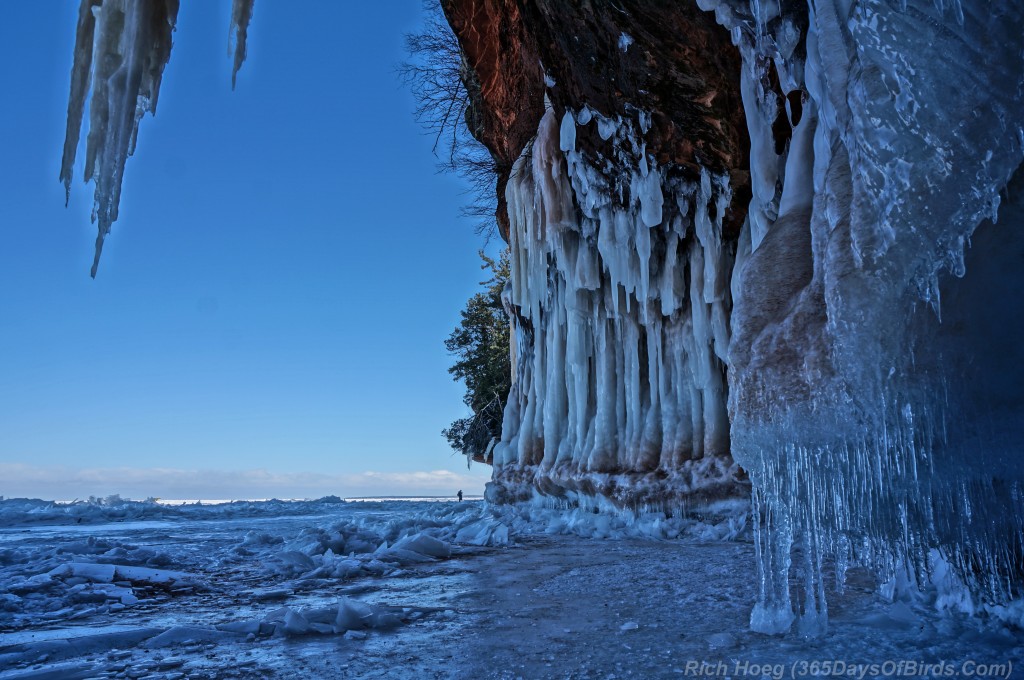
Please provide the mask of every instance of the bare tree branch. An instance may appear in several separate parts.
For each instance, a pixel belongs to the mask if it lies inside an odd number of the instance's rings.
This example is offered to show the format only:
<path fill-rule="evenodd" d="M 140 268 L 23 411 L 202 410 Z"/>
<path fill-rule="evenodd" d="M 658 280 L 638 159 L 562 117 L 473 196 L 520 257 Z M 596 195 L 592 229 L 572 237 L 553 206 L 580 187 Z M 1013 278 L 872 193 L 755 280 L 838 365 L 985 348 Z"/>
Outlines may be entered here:
<path fill-rule="evenodd" d="M 463 55 L 457 38 L 444 17 L 437 0 L 426 0 L 424 4 L 425 20 L 423 30 L 405 36 L 405 41 L 409 59 L 398 67 L 400 77 L 410 88 L 416 100 L 415 118 L 434 139 L 433 151 L 435 156 L 447 158 L 438 162 L 439 172 L 452 172 L 466 181 L 468 200 L 460 214 L 479 220 L 475 230 L 489 241 L 497 232 L 495 217 L 497 202 L 495 191 L 497 173 L 495 164 L 488 150 L 473 136 L 466 123 L 466 112 L 472 100 L 463 80 Z"/>

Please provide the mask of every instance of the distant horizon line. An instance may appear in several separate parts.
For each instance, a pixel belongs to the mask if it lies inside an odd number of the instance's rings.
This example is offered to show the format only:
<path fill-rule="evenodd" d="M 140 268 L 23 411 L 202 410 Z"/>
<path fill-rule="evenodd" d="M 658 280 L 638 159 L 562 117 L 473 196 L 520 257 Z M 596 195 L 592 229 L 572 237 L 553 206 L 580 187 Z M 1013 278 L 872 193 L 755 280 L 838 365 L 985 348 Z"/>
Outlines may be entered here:
<path fill-rule="evenodd" d="M 276 501 L 283 502 L 313 502 L 333 497 L 345 502 L 400 500 L 417 500 L 432 501 L 458 498 L 457 494 L 439 495 L 390 495 L 368 496 L 345 496 L 329 495 L 317 497 L 293 497 L 289 498 L 275 497 L 221 499 L 208 498 L 172 498 L 152 497 L 137 499 L 113 494 L 124 502 L 151 502 L 161 505 L 186 505 L 193 504 L 216 505 L 235 503 L 255 503 Z M 93 500 L 104 502 L 111 496 L 67 499 L 50 499 L 19 497 L 0 497 L 0 501 L 25 500 L 37 500 L 63 505 L 89 502 Z M 463 494 L 463 500 L 475 500 L 484 498 L 483 494 Z"/>
<path fill-rule="evenodd" d="M 114 495 L 135 499 L 162 498 L 176 500 L 271 499 L 275 498 L 316 499 L 332 495 L 355 498 L 455 496 L 458 489 L 477 495 L 482 494 L 491 470 L 481 469 L 458 471 L 441 469 L 397 471 L 367 471 L 346 473 L 286 472 L 259 468 L 224 470 L 169 467 L 77 467 L 0 462 L 0 496 L 45 499 L 73 499 L 104 498 Z"/>

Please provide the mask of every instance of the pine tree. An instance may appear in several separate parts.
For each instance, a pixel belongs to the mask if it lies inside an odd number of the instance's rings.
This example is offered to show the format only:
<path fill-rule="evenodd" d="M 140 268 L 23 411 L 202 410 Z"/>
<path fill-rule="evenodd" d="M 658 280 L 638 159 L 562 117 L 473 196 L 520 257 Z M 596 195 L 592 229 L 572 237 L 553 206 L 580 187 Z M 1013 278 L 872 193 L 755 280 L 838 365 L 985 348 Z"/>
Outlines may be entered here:
<path fill-rule="evenodd" d="M 466 386 L 465 403 L 473 412 L 472 416 L 456 420 L 442 433 L 454 449 L 472 459 L 483 461 L 492 439 L 500 438 L 503 413 L 511 382 L 509 322 L 502 303 L 501 295 L 510 274 L 509 254 L 506 248 L 497 261 L 480 251 L 480 256 L 484 263 L 480 268 L 491 271 L 491 278 L 481 283 L 485 290 L 472 296 L 461 313 L 461 321 L 445 341 L 446 348 L 457 360 L 449 369 L 454 380 L 464 382 Z"/>

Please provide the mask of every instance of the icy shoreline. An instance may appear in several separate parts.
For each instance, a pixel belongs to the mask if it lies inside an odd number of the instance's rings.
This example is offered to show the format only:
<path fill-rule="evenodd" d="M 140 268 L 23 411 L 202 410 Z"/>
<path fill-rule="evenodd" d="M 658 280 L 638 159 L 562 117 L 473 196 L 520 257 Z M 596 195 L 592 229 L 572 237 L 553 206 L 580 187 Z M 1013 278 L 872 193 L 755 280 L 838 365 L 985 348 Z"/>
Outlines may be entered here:
<path fill-rule="evenodd" d="M 746 619 L 757 588 L 745 507 L 720 507 L 716 523 L 662 512 L 612 514 L 598 507 L 488 506 L 484 503 L 280 501 L 212 506 L 160 507 L 148 502 L 95 507 L 107 520 L 69 524 L 63 519 L 24 521 L 25 503 L 0 500 L 0 678 L 185 677 L 320 677 L 337 673 L 355 677 L 669 677 L 684 674 L 692 661 L 787 664 L 830 654 L 864 663 L 892 658 L 976 660 L 997 664 L 1024 656 L 1024 633 L 993 620 L 937 611 L 935 597 L 895 590 L 886 601 L 866 573 L 851 568 L 845 589 L 829 595 L 836 600 L 832 630 L 825 638 L 771 637 L 747 631 Z"/>

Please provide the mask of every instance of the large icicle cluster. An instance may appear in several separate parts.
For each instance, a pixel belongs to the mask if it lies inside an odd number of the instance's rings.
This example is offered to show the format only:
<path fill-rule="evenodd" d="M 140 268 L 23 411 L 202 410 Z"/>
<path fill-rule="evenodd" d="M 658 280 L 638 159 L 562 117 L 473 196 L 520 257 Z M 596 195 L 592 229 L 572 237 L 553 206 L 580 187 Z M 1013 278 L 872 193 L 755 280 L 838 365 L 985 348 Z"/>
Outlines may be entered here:
<path fill-rule="evenodd" d="M 99 226 L 91 275 L 95 277 L 104 240 L 117 216 L 126 158 L 134 152 L 139 122 L 146 112 L 155 113 L 163 70 L 170 57 L 171 38 L 178 12 L 178 0 L 82 0 L 79 14 L 64 153 L 60 176 L 69 197 L 73 169 L 88 90 L 91 82 L 92 91 L 86 152 L 85 181 L 95 180 L 95 201 L 92 218 Z"/>
<path fill-rule="evenodd" d="M 639 140 L 650 124 L 650 116 L 638 111 L 635 120 L 605 118 L 585 107 L 578 112 L 566 111 L 560 121 L 550 108 L 540 122 L 537 137 L 517 161 L 505 192 L 509 207 L 512 274 L 506 298 L 514 323 L 514 383 L 505 412 L 503 437 L 493 450 L 496 483 L 504 487 L 525 481 L 551 495 L 600 496 L 622 502 L 653 504 L 668 502 L 666 489 L 682 497 L 731 481 L 724 364 L 729 344 L 729 285 L 734 256 L 722 243 L 722 218 L 731 196 L 727 180 L 704 171 L 696 183 L 666 176 Z M 601 138 L 611 142 L 617 158 L 591 158 L 576 150 L 576 126 L 595 125 Z M 612 166 L 634 168 L 612 186 L 606 179 Z M 667 476 L 671 482 L 644 485 Z"/>
<path fill-rule="evenodd" d="M 126 160 L 134 153 L 141 118 L 147 113 L 155 114 L 164 69 L 170 57 L 173 33 L 179 8 L 179 0 L 81 0 L 72 68 L 66 132 L 60 176 L 69 199 L 74 165 L 88 96 L 91 88 L 84 180 L 96 182 L 92 221 L 99 224 L 91 275 L 95 277 L 104 241 L 117 217 Z M 252 13 L 253 0 L 233 0 L 232 29 L 236 40 L 232 82 L 245 57 L 247 29 Z"/>
<path fill-rule="evenodd" d="M 750 622 L 760 632 L 782 632 L 797 619 L 802 633 L 821 633 L 828 621 L 821 567 L 833 560 L 839 580 L 848 564 L 870 565 L 885 581 L 905 578 L 922 584 L 937 563 L 950 562 L 965 582 L 964 602 L 1019 597 L 1024 563 L 1024 471 L 1020 460 L 1024 431 L 1024 353 L 1021 349 L 1024 222 L 1019 180 L 996 226 L 1000 195 L 1021 163 L 1024 140 L 1024 8 L 1017 1 L 971 2 L 809 0 L 808 6 L 775 1 L 700 0 L 732 34 L 744 57 L 742 90 L 751 139 L 752 202 L 737 253 L 729 376 L 733 455 L 751 476 L 763 524 L 758 540 L 761 591 Z M 795 608 L 788 585 L 794 568 L 806 584 Z"/>

